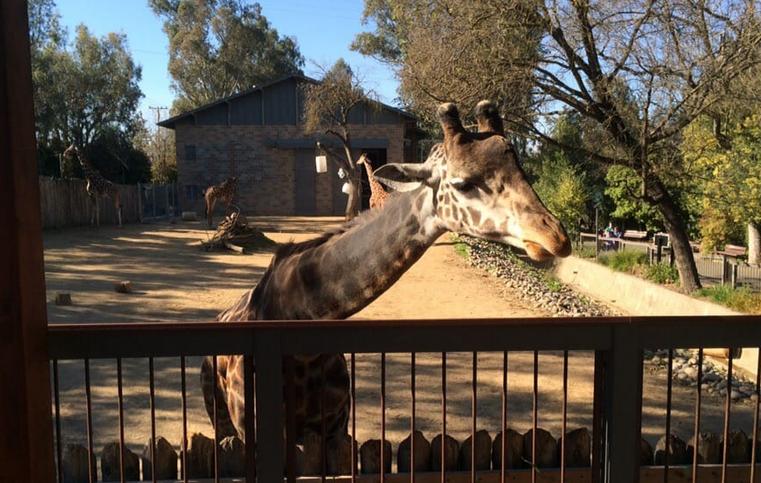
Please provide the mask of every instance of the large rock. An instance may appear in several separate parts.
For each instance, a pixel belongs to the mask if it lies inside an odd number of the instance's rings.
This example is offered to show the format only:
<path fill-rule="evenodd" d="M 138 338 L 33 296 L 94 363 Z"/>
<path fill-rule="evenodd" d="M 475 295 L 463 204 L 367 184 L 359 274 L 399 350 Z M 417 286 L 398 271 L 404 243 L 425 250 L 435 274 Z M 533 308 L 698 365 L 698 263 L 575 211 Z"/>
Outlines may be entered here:
<path fill-rule="evenodd" d="M 376 474 L 380 473 L 381 465 L 381 441 L 378 439 L 367 440 L 361 447 L 360 452 L 361 472 L 364 474 Z M 392 448 L 390 442 L 384 439 L 383 446 L 383 463 L 384 473 L 391 473 Z"/>
<path fill-rule="evenodd" d="M 676 435 L 672 433 L 669 439 L 669 449 L 668 454 L 669 466 L 689 464 L 690 460 L 688 455 L 686 443 Z M 663 435 L 656 444 L 654 457 L 655 465 L 664 465 L 666 452 L 666 435 Z"/>
<path fill-rule="evenodd" d="M 475 435 L 475 470 L 490 470 L 491 449 L 492 441 L 489 433 L 485 430 L 478 430 Z M 460 450 L 460 469 L 465 470 L 470 470 L 472 466 L 471 461 L 472 453 L 471 449 L 472 445 L 472 436 L 469 436 L 462 444 Z"/>
<path fill-rule="evenodd" d="M 242 440 L 236 436 L 228 436 L 220 441 L 219 454 L 219 469 L 220 477 L 244 477 L 246 472 L 245 469 L 245 446 Z"/>
<path fill-rule="evenodd" d="M 591 436 L 587 428 L 579 428 L 567 433 L 565 439 L 565 466 L 571 468 L 576 468 L 589 467 L 591 464 Z M 563 446 L 564 437 L 560 437 L 557 444 L 558 452 L 558 463 L 560 463 L 561 454 Z"/>
<path fill-rule="evenodd" d="M 327 475 L 342 475 L 351 474 L 352 452 L 352 443 L 354 443 L 356 451 L 356 444 L 349 434 L 346 434 L 332 439 L 326 442 L 326 460 L 325 470 Z M 307 432 L 304 437 L 304 475 L 322 475 L 322 438 L 318 433 Z"/>
<path fill-rule="evenodd" d="M 445 460 L 444 468 L 448 471 L 454 471 L 458 469 L 459 444 L 456 439 L 448 435 L 444 438 Z M 442 436 L 439 434 L 433 438 L 431 445 L 431 461 L 432 459 L 431 469 L 435 471 L 440 471 L 442 466 L 441 461 Z"/>
<path fill-rule="evenodd" d="M 431 466 L 431 444 L 425 437 L 421 431 L 415 431 L 414 436 L 415 448 L 415 460 L 414 467 L 415 471 L 428 471 Z M 403 473 L 410 472 L 411 450 L 411 442 L 412 434 L 401 442 L 398 448 L 397 457 L 397 464 L 398 472 Z"/>
<path fill-rule="evenodd" d="M 709 432 L 699 433 L 698 442 L 698 463 L 705 464 L 717 464 L 721 463 L 722 455 L 722 447 L 720 438 L 717 434 Z M 688 447 L 688 458 L 690 462 L 692 462 L 695 449 L 695 440 L 694 436 L 689 440 Z"/>
<path fill-rule="evenodd" d="M 653 465 L 654 455 L 653 449 L 650 443 L 643 438 L 641 440 L 640 465 L 643 466 L 649 466 Z"/>
<path fill-rule="evenodd" d="M 90 459 L 87 450 L 84 446 L 76 444 L 67 444 L 64 449 L 62 455 L 62 470 L 64 483 L 89 483 L 89 474 L 88 467 Z M 95 459 L 93 456 L 92 461 L 93 462 L 92 471 L 93 475 L 97 475 Z"/>
<path fill-rule="evenodd" d="M 556 441 L 549 432 L 541 428 L 537 428 L 536 447 L 536 466 L 540 468 L 552 468 L 558 466 L 557 458 L 558 454 L 557 445 Z M 523 439 L 523 458 L 530 463 L 532 462 L 532 441 L 533 429 L 525 433 Z"/>
<path fill-rule="evenodd" d="M 116 442 L 106 444 L 101 452 L 101 463 L 102 481 L 120 481 L 120 444 Z M 139 459 L 137 455 L 126 447 L 124 449 L 124 471 L 125 479 L 137 481 L 140 477 L 139 470 Z"/>
<path fill-rule="evenodd" d="M 186 464 L 188 474 L 188 478 L 212 478 L 214 471 L 214 441 L 200 433 L 194 433 L 191 437 Z"/>
<path fill-rule="evenodd" d="M 741 430 L 737 431 L 731 431 L 728 436 L 727 462 L 730 464 L 740 464 L 750 462 L 750 456 L 752 449 L 751 442 L 745 433 Z M 724 443 L 722 440 L 722 449 Z"/>
<path fill-rule="evenodd" d="M 155 453 L 156 463 L 156 478 L 160 480 L 171 480 L 177 478 L 177 465 L 178 457 L 177 453 L 169 442 L 164 437 L 158 437 L 156 441 Z M 151 442 L 150 437 L 142 452 L 143 472 L 143 481 L 152 481 Z"/>
<path fill-rule="evenodd" d="M 505 435 L 506 443 L 506 469 L 518 469 L 524 467 L 523 454 L 523 436 L 515 430 L 508 428 Z M 496 435 L 492 447 L 492 460 L 494 469 L 501 469 L 502 461 L 502 431 Z"/>

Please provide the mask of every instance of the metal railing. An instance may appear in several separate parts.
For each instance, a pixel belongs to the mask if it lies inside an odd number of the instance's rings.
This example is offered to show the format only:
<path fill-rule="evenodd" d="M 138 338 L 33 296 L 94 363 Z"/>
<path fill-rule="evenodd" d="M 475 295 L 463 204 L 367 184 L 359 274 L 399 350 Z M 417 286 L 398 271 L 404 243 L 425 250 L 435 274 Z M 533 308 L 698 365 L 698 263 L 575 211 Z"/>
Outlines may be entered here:
<path fill-rule="evenodd" d="M 565 441 L 568 397 L 568 351 L 594 351 L 594 389 L 591 470 L 573 481 L 602 481 L 618 483 L 640 481 L 640 466 L 643 365 L 643 350 L 650 348 L 669 348 L 666 420 L 666 434 L 671 434 L 672 378 L 673 348 L 733 347 L 757 347 L 761 345 L 761 319 L 750 316 L 708 316 L 700 317 L 475 319 L 471 320 L 315 321 L 270 321 L 231 323 L 168 323 L 58 325 L 49 327 L 49 349 L 53 367 L 54 410 L 59 477 L 61 468 L 61 434 L 57 361 L 80 360 L 84 363 L 89 454 L 93 459 L 89 364 L 94 359 L 117 359 L 117 374 L 121 477 L 124 481 L 124 419 L 121 361 L 127 358 L 149 358 L 151 426 L 152 443 L 156 442 L 153 359 L 160 357 L 180 357 L 182 390 L 182 476 L 187 482 L 187 416 L 185 358 L 192 356 L 243 354 L 245 359 L 245 430 L 255 443 L 245 445 L 246 481 L 274 482 L 286 477 L 290 482 L 296 479 L 284 390 L 283 357 L 288 355 L 350 353 L 352 410 L 350 421 L 352 470 L 345 481 L 366 481 L 357 472 L 355 381 L 355 354 L 382 353 L 378 375 L 381 388 L 381 441 L 385 440 L 386 419 L 385 402 L 386 367 L 385 353 L 406 353 L 410 354 L 411 398 L 410 431 L 414 435 L 416 427 L 416 353 L 441 353 L 441 387 L 442 435 L 447 435 L 447 352 L 472 352 L 472 407 L 471 462 L 475 463 L 478 352 L 503 353 L 502 380 L 502 463 L 500 470 L 479 472 L 472 463 L 469 473 L 448 475 L 445 463 L 440 465 L 440 481 L 480 481 L 483 472 L 489 481 L 506 481 L 512 470 L 506 470 L 507 386 L 507 353 L 514 351 L 529 351 L 533 353 L 531 462 L 536 462 L 538 393 L 537 370 L 539 351 L 563 351 L 562 445 Z M 741 471 L 728 463 L 726 444 L 719 478 L 700 481 L 755 481 L 759 394 L 755 385 L 752 462 Z M 413 463 L 407 475 L 381 473 L 369 481 L 433 481 L 430 474 L 416 475 Z M 648 480 L 680 481 L 669 472 L 669 438 L 666 438 L 665 459 L 661 469 L 650 470 Z M 525 478 L 509 481 L 547 481 L 549 472 L 532 464 Z M 728 435 L 732 406 L 731 391 L 727 389 L 724 412 L 724 441 Z M 700 433 L 701 373 L 695 391 L 696 408 L 694 433 Z M 565 448 L 561 448 L 560 466 L 556 481 L 570 481 L 568 475 L 579 475 L 566 469 Z M 703 469 L 695 455 L 691 468 L 693 483 Z M 214 451 L 214 479 L 219 480 L 217 444 Z M 732 363 L 730 359 L 727 376 L 728 388 L 732 387 Z M 413 436 L 410 461 L 415 462 L 415 445 Z M 90 480 L 95 481 L 94 466 L 90 461 Z M 702 368 L 703 353 L 700 349 L 698 367 Z M 381 467 L 386 463 L 381 449 Z M 446 444 L 441 444 L 443 461 Z"/>

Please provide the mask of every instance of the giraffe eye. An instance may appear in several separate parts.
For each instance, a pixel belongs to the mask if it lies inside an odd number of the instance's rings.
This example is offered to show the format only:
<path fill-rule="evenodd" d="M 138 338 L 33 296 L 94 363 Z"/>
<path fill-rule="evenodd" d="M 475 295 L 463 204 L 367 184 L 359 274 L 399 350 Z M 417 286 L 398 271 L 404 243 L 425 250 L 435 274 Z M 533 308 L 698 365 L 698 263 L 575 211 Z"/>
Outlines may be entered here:
<path fill-rule="evenodd" d="M 450 184 L 457 190 L 462 193 L 468 193 L 474 191 L 476 187 L 475 183 L 457 178 L 459 179 L 453 179 Z"/>

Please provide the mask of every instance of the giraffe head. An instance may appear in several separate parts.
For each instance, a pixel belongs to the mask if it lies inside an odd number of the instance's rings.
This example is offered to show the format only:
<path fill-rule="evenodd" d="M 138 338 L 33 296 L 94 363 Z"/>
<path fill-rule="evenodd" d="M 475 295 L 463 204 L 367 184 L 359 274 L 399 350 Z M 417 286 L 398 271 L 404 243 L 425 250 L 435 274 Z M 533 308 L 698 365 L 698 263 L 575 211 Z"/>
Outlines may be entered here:
<path fill-rule="evenodd" d="M 425 186 L 433 190 L 434 221 L 444 228 L 454 232 L 509 244 L 524 249 L 532 259 L 540 261 L 556 256 L 565 257 L 571 253 L 570 241 L 560 221 L 548 211 L 530 185 L 524 172 L 519 164 L 516 150 L 504 134 L 503 124 L 496 105 L 488 101 L 481 101 L 476 108 L 478 132 L 469 132 L 463 128 L 456 105 L 449 103 L 441 105 L 437 112 L 444 134 L 444 142 L 434 147 L 425 163 L 388 164 L 376 170 L 376 179 L 397 191 L 409 191 Z"/>
<path fill-rule="evenodd" d="M 370 159 L 369 158 L 366 153 L 363 153 L 356 162 L 357 165 L 365 164 L 370 167 L 372 168 L 372 164 Z"/>

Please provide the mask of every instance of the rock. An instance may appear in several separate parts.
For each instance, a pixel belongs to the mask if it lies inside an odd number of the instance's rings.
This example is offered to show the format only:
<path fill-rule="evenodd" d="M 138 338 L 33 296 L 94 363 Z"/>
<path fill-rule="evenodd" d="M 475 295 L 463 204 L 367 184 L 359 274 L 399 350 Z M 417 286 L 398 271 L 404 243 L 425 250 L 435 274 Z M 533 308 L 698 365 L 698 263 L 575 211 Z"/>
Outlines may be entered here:
<path fill-rule="evenodd" d="M 214 441 L 200 433 L 195 433 L 191 436 L 188 451 L 188 455 L 186 464 L 189 478 L 212 478 L 214 466 Z"/>
<path fill-rule="evenodd" d="M 558 454 L 556 441 L 549 432 L 541 428 L 537 428 L 536 439 L 536 466 L 540 468 L 547 468 L 558 467 L 557 458 Z M 528 430 L 523 437 L 523 458 L 531 464 L 532 460 L 532 441 L 533 430 Z"/>
<path fill-rule="evenodd" d="M 105 445 L 101 452 L 101 463 L 102 481 L 120 481 L 120 446 L 118 442 L 113 442 Z M 139 480 L 139 459 L 137 455 L 126 447 L 124 449 L 124 474 L 126 480 Z"/>
<path fill-rule="evenodd" d="M 453 471 L 458 469 L 459 444 L 456 439 L 446 434 L 444 447 L 445 449 L 445 460 L 444 469 Z M 442 445 L 441 440 L 442 438 L 440 433 L 433 438 L 431 445 L 431 469 L 434 471 L 440 471 L 442 466 L 441 461 L 441 449 Z"/>
<path fill-rule="evenodd" d="M 523 450 L 523 436 L 512 429 L 508 428 L 505 435 L 506 443 L 506 469 L 515 469 L 522 468 L 524 463 L 522 458 Z M 492 460 L 494 469 L 501 469 L 502 455 L 502 431 L 496 435 L 492 445 Z"/>
<path fill-rule="evenodd" d="M 350 474 L 352 461 L 351 446 L 353 439 L 347 434 L 327 441 L 327 451 L 326 455 L 331 455 L 326 458 L 326 473 L 329 475 L 344 474 Z M 321 449 L 322 439 L 318 433 L 308 432 L 304 435 L 303 475 L 322 475 L 322 453 Z"/>
<path fill-rule="evenodd" d="M 565 456 L 565 465 L 570 468 L 583 467 L 589 467 L 591 463 L 591 436 L 587 428 L 580 428 L 567 433 L 566 437 Z M 558 462 L 560 463 L 561 460 L 563 437 L 560 437 L 557 444 L 558 452 Z"/>
<path fill-rule="evenodd" d="M 475 435 L 475 466 L 476 470 L 490 470 L 491 451 L 492 441 L 489 433 L 485 430 L 478 430 Z M 471 463 L 472 450 L 471 452 L 472 442 L 472 436 L 470 436 L 461 444 L 460 453 L 459 466 L 461 470 L 470 470 L 472 466 Z"/>
<path fill-rule="evenodd" d="M 116 282 L 114 285 L 114 289 L 117 293 L 121 293 L 125 294 L 132 293 L 133 287 L 132 289 L 132 285 L 130 281 L 119 281 L 121 282 Z"/>
<path fill-rule="evenodd" d="M 88 451 L 84 446 L 76 444 L 67 444 L 64 448 L 62 454 L 62 469 L 63 483 L 89 483 L 89 474 L 88 467 L 90 460 Z M 93 475 L 97 475 L 96 464 L 95 458 L 93 455 L 92 460 L 93 465 L 92 470 Z"/>
<path fill-rule="evenodd" d="M 156 463 L 156 478 L 159 480 L 173 480 L 177 478 L 177 465 L 178 457 L 177 453 L 169 442 L 164 437 L 158 437 L 156 441 L 155 453 Z M 152 475 L 151 446 L 150 437 L 143 450 L 142 454 L 143 476 L 144 480 L 150 480 Z"/>
<path fill-rule="evenodd" d="M 721 463 L 722 455 L 722 448 L 719 436 L 714 433 L 708 432 L 699 433 L 698 448 L 698 463 L 707 464 L 717 464 Z M 694 435 L 689 441 L 687 450 L 688 452 L 688 459 L 690 463 L 693 461 L 694 449 Z"/>
<path fill-rule="evenodd" d="M 414 467 L 415 471 L 428 471 L 431 466 L 431 443 L 426 439 L 421 431 L 415 431 L 414 437 L 415 447 L 415 462 Z M 406 473 L 410 472 L 411 451 L 411 434 L 399 444 L 397 455 L 397 462 L 398 472 L 402 473 Z"/>
<path fill-rule="evenodd" d="M 351 474 L 352 458 L 352 444 L 356 452 L 356 442 L 349 434 L 345 433 L 341 436 L 337 436 L 327 442 L 328 449 L 328 453 L 335 456 L 332 458 L 328 458 L 327 470 L 330 475 L 342 475 Z"/>
<path fill-rule="evenodd" d="M 197 215 L 195 211 L 183 211 L 181 215 L 182 222 L 183 221 L 197 221 Z"/>
<path fill-rule="evenodd" d="M 59 306 L 68 306 L 72 305 L 71 293 L 57 293 L 54 300 L 54 303 Z"/>
<path fill-rule="evenodd" d="M 683 369 L 683 374 L 684 374 L 691 379 L 695 379 L 697 376 L 697 368 L 693 367 L 687 367 Z"/>
<path fill-rule="evenodd" d="M 376 474 L 380 473 L 381 465 L 380 457 L 381 443 L 379 439 L 373 439 L 367 441 L 361 446 L 360 451 L 361 472 L 364 474 Z M 384 473 L 391 473 L 391 468 L 392 450 L 391 445 L 386 439 L 383 443 Z"/>
<path fill-rule="evenodd" d="M 688 464 L 689 462 L 686 443 L 676 435 L 672 433 L 669 439 L 669 443 L 668 454 L 669 466 Z M 656 444 L 654 457 L 655 465 L 664 465 L 666 452 L 666 436 L 664 435 Z"/>
<path fill-rule="evenodd" d="M 737 431 L 731 431 L 729 434 L 727 457 L 727 462 L 730 464 L 738 464 L 747 463 L 750 461 L 751 447 L 751 442 L 745 433 L 741 430 Z M 722 449 L 724 443 L 722 440 Z"/>
<path fill-rule="evenodd" d="M 653 464 L 654 456 L 653 449 L 650 443 L 643 438 L 641 440 L 640 463 L 641 466 L 650 466 Z"/>
<path fill-rule="evenodd" d="M 229 436 L 221 440 L 218 452 L 220 477 L 245 477 L 245 444 L 236 436 Z"/>

